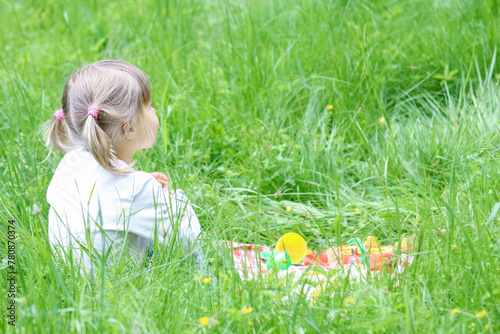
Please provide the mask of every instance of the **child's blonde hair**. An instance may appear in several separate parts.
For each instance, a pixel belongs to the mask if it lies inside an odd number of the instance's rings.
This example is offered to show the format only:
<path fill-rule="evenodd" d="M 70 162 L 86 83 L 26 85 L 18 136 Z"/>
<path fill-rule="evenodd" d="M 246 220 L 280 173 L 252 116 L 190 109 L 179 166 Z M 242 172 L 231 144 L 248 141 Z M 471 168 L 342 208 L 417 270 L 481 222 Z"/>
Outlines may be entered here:
<path fill-rule="evenodd" d="M 143 72 L 135 66 L 122 60 L 105 60 L 85 65 L 75 72 L 65 85 L 62 98 L 63 120 L 53 115 L 47 134 L 46 146 L 52 145 L 65 154 L 73 145 L 77 144 L 85 147 L 103 168 L 115 174 L 122 174 L 130 172 L 129 168 L 132 164 L 123 169 L 119 167 L 115 147 L 127 138 L 124 132 L 124 125 L 128 123 L 129 129 L 150 129 L 143 119 L 144 109 L 151 101 L 151 88 L 149 82 Z M 98 117 L 94 119 L 87 111 L 91 106 L 99 109 Z"/>

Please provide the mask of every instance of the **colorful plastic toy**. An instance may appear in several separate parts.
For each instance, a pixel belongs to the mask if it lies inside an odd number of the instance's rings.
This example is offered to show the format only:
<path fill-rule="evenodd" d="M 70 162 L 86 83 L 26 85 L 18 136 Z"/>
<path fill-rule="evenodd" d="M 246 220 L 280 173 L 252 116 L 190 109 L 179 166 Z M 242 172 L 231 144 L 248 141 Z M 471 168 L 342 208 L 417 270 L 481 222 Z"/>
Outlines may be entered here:
<path fill-rule="evenodd" d="M 275 251 L 269 251 L 261 252 L 260 255 L 261 259 L 265 260 L 267 271 L 274 267 L 284 270 L 288 269 L 292 265 L 302 264 L 304 258 L 308 252 L 307 248 L 307 244 L 303 237 L 296 233 L 287 233 L 280 238 L 276 244 Z"/>
<path fill-rule="evenodd" d="M 283 251 L 276 253 L 272 251 L 268 251 L 266 252 L 262 252 L 260 253 L 260 257 L 265 260 L 266 260 L 266 268 L 269 272 L 273 267 L 276 267 L 282 270 L 286 270 L 291 266 L 293 265 L 291 261 L 290 257 L 287 251 Z"/>
<path fill-rule="evenodd" d="M 277 268 L 282 270 L 286 270 L 293 265 L 318 265 L 331 268 L 339 268 L 344 265 L 356 264 L 362 266 L 372 271 L 380 271 L 384 265 L 389 269 L 392 262 L 392 256 L 397 247 L 398 243 L 394 246 L 380 245 L 377 238 L 369 235 L 364 242 L 359 238 L 353 238 L 348 241 L 348 245 L 326 249 L 320 252 L 312 252 L 307 249 L 307 244 L 303 237 L 296 233 L 287 233 L 280 238 L 276 244 L 275 251 L 268 251 L 260 252 L 260 258 L 266 261 L 266 269 Z M 406 254 L 408 247 L 408 243 L 407 238 L 403 238 L 401 245 L 401 252 Z"/>
<path fill-rule="evenodd" d="M 307 244 L 303 237 L 296 233 L 287 233 L 281 237 L 276 244 L 275 248 L 276 254 L 283 251 L 287 251 L 290 257 L 291 263 L 298 263 L 302 262 L 307 252 Z"/>
<path fill-rule="evenodd" d="M 367 252 L 367 250 L 364 244 L 361 240 L 360 238 L 353 238 L 348 241 L 348 245 L 350 246 L 353 244 L 354 244 L 359 248 L 360 252 L 360 258 L 363 265 L 367 266 L 367 268 L 370 267 L 370 261 L 366 259 L 365 255 Z"/>
<path fill-rule="evenodd" d="M 389 269 L 393 262 L 392 255 L 397 248 L 398 242 L 395 246 L 387 245 L 380 245 L 376 237 L 368 236 L 363 244 L 359 238 L 349 240 L 349 245 L 334 248 L 326 249 L 320 252 L 313 252 L 305 256 L 304 265 L 314 265 L 327 266 L 331 268 L 336 268 L 342 265 L 359 264 L 367 267 L 372 271 L 380 271 L 384 265 Z M 403 238 L 401 245 L 401 253 L 406 254 L 408 250 L 408 243 L 406 238 Z"/>

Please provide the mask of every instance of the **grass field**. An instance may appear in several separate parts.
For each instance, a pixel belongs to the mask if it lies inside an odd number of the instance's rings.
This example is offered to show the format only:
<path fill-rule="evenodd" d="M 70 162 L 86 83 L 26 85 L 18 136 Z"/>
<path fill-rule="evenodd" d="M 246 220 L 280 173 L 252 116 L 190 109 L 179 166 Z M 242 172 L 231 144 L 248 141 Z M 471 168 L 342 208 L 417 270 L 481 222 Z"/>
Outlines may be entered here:
<path fill-rule="evenodd" d="M 0 1 L 0 168 L 1 310 L 0 332 L 41 333 L 157 333 L 166 332 L 291 333 L 455 333 L 500 331 L 500 217 L 496 216 L 500 199 L 500 107 L 499 4 L 497 0 L 269 1 L 170 0 L 166 1 L 18 1 Z M 210 271 L 224 279 L 207 284 L 193 280 L 195 267 L 180 254 L 156 258 L 147 269 L 135 269 L 126 263 L 106 270 L 94 282 L 76 278 L 74 267 L 54 264 L 48 243 L 46 190 L 62 154 L 48 155 L 39 127 L 59 108 L 62 88 L 71 73 L 82 64 L 108 58 L 121 58 L 143 69 L 153 85 L 153 105 L 158 111 L 161 129 L 153 149 L 136 154 L 138 170 L 169 172 L 175 188 L 182 188 L 194 204 L 203 229 L 201 242 L 210 259 Z M 415 261 L 398 279 L 384 274 L 364 282 L 342 280 L 327 287 L 312 303 L 274 281 L 241 281 L 215 246 L 222 240 L 273 245 L 282 234 L 294 231 L 304 236 L 313 250 L 346 243 L 352 237 L 376 236 L 383 244 L 392 244 L 414 233 L 419 241 Z M 7 219 L 16 219 L 17 313 L 16 328 L 7 324 Z M 201 317 L 209 317 L 208 327 L 199 323 Z M 241 310 L 250 306 L 254 311 L 244 315 Z"/>

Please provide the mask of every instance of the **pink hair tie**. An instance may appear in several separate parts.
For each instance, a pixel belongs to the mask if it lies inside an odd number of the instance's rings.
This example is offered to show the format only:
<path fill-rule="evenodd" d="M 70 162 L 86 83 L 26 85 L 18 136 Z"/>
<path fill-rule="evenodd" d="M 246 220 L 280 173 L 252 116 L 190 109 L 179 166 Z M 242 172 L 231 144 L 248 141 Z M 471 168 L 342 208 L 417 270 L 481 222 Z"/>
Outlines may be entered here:
<path fill-rule="evenodd" d="M 55 117 L 60 120 L 63 120 L 64 118 L 64 116 L 63 109 L 60 109 L 55 112 Z"/>
<path fill-rule="evenodd" d="M 92 107 L 88 108 L 88 115 L 92 116 L 93 118 L 97 120 L 98 115 L 99 111 L 100 110 L 96 107 Z"/>

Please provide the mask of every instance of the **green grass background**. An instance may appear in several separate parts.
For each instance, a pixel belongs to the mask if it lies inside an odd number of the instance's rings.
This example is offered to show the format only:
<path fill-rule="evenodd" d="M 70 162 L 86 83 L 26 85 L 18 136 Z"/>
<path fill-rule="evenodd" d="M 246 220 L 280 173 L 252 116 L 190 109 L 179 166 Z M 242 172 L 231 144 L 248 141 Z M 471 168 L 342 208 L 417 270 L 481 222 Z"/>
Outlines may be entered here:
<path fill-rule="evenodd" d="M 7 299 L 5 261 L 8 217 L 17 221 L 18 298 L 16 328 L 12 328 L 2 316 L 0 331 L 27 333 L 158 333 L 163 332 L 310 333 L 443 333 L 500 331 L 499 221 L 493 208 L 500 199 L 499 153 L 500 59 L 497 54 L 500 30 L 498 0 L 270 1 L 261 0 L 71 1 L 5 1 L 0 2 L 0 193 L 2 280 L 0 286 L 1 314 L 5 314 Z M 161 129 L 153 149 L 136 154 L 138 170 L 169 172 L 175 188 L 182 188 L 195 205 L 204 232 L 201 242 L 210 259 L 210 270 L 224 279 L 209 285 L 193 280 L 195 267 L 180 254 L 157 258 L 147 269 L 134 269 L 125 261 L 91 281 L 75 278 L 75 267 L 54 264 L 48 243 L 46 189 L 62 154 L 48 155 L 38 128 L 59 108 L 64 83 L 75 69 L 88 62 L 117 57 L 135 64 L 147 74 L 153 86 L 153 105 L 158 111 Z M 383 275 L 364 283 L 345 279 L 329 286 L 312 303 L 289 292 L 293 287 L 274 281 L 240 281 L 216 245 L 221 240 L 273 245 L 281 234 L 293 231 L 303 234 L 313 250 L 346 243 L 352 237 L 376 236 L 385 245 L 415 233 L 420 245 L 414 263 L 399 278 Z M 198 318 L 208 316 L 211 324 L 203 328 Z M 254 311 L 242 315 L 241 309 L 251 306 Z M 487 314 L 481 318 L 475 315 L 484 310 Z"/>

